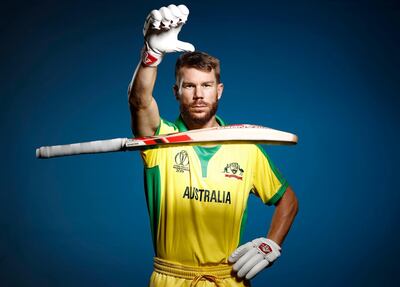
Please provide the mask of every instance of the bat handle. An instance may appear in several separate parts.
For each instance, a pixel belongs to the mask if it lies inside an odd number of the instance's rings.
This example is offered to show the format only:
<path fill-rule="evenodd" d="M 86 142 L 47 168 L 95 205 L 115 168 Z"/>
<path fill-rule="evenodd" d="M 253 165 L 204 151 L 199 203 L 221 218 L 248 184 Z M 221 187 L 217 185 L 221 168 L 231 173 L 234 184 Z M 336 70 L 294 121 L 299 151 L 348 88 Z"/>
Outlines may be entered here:
<path fill-rule="evenodd" d="M 47 146 L 36 149 L 36 158 L 47 158 L 65 156 L 80 154 L 97 153 L 112 152 L 125 150 L 127 138 L 116 138 L 116 139 L 87 142 L 64 145 Z"/>

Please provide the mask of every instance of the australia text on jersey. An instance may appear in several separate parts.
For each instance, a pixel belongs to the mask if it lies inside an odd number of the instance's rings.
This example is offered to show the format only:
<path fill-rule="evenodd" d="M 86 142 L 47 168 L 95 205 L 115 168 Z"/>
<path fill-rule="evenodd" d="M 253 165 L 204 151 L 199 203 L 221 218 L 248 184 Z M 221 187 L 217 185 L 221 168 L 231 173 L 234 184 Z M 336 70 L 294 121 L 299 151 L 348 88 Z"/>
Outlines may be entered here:
<path fill-rule="evenodd" d="M 231 195 L 229 191 L 212 190 L 202 189 L 195 187 L 190 186 L 186 186 L 186 187 L 183 194 L 183 198 L 200 201 L 207 202 L 213 202 L 218 203 L 231 204 Z"/>

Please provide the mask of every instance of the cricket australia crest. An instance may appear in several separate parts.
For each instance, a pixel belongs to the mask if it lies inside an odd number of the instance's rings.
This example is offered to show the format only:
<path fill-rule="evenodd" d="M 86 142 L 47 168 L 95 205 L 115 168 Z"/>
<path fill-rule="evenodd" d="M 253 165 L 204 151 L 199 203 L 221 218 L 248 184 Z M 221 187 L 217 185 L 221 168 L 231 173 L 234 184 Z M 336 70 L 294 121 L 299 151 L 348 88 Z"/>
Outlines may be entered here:
<path fill-rule="evenodd" d="M 226 165 L 223 172 L 225 175 L 225 177 L 234 178 L 242 180 L 244 171 L 237 162 L 233 162 Z"/>
<path fill-rule="evenodd" d="M 173 167 L 176 171 L 177 172 L 183 173 L 185 171 L 190 171 L 189 164 L 189 158 L 188 153 L 184 150 L 181 151 L 175 155 L 174 162 L 175 160 L 175 164 Z"/>

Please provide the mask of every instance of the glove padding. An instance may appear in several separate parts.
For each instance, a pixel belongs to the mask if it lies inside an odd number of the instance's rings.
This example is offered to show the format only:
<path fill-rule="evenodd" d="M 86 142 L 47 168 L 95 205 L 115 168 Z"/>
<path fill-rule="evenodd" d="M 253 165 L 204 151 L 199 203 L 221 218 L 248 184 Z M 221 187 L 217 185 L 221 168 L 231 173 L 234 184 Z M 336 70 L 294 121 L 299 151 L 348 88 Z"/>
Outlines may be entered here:
<path fill-rule="evenodd" d="M 244 277 L 249 280 L 277 259 L 280 255 L 280 246 L 272 240 L 262 237 L 263 238 L 258 238 L 239 247 L 234 251 L 228 259 L 230 263 L 235 263 L 233 266 L 233 270 L 236 272 L 238 277 L 242 278 Z"/>
<path fill-rule="evenodd" d="M 187 20 L 189 13 L 188 8 L 184 5 L 176 6 L 172 4 L 167 7 L 163 7 L 158 10 L 152 10 L 147 17 L 144 25 L 143 32 L 145 40 L 145 44 L 142 53 L 142 61 L 145 66 L 157 66 L 161 61 L 165 53 L 173 52 L 194 51 L 195 49 L 193 45 L 189 43 L 180 41 L 178 39 L 178 35 L 183 25 Z"/>

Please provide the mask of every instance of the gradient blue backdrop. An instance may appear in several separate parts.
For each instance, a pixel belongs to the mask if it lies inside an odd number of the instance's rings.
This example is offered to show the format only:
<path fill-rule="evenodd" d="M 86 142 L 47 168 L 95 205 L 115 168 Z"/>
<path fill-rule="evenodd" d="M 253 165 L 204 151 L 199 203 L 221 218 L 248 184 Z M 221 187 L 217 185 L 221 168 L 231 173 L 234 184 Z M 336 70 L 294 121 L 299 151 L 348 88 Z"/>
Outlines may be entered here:
<path fill-rule="evenodd" d="M 400 65 L 399 46 L 400 5 L 393 1 L 279 1 L 257 2 L 198 1 L 184 3 L 192 10 L 189 20 L 179 37 L 220 58 L 225 89 L 218 113 L 230 123 L 254 123 L 298 133 L 300 143 L 293 147 L 267 147 L 269 154 L 296 191 L 300 202 L 300 211 L 283 247 L 283 255 L 276 264 L 252 281 L 255 286 L 399 286 L 398 267 L 399 249 L 399 192 L 397 184 L 398 168 Z M 0 262 L 0 286 L 145 286 L 151 273 L 153 252 L 142 181 L 142 164 L 138 153 L 122 153 L 80 156 L 47 160 L 35 160 L 35 148 L 39 146 L 127 136 L 131 135 L 126 91 L 142 45 L 142 25 L 148 11 L 170 3 L 162 1 L 17 1 L 3 3 L 0 20 L 1 44 L 1 123 Z M 166 57 L 159 69 L 159 77 L 154 91 L 163 117 L 174 120 L 178 112 L 177 104 L 172 94 L 173 68 L 177 53 Z M 245 240 L 266 234 L 273 210 L 252 196 Z"/>

